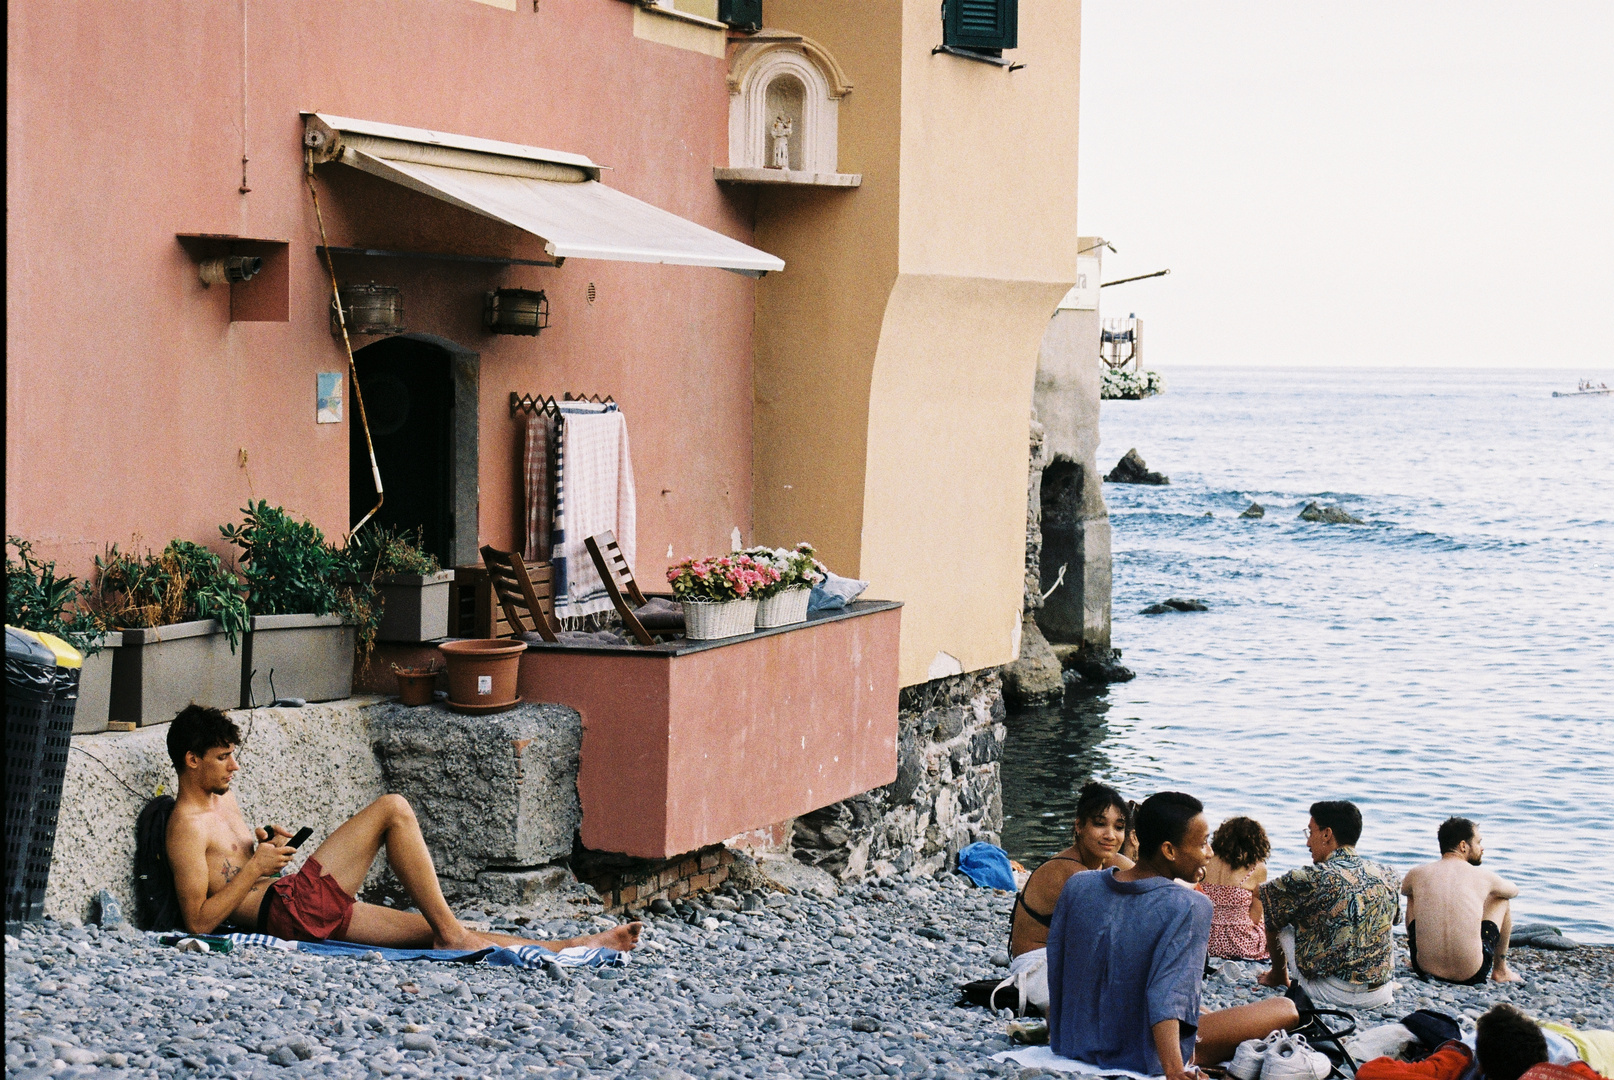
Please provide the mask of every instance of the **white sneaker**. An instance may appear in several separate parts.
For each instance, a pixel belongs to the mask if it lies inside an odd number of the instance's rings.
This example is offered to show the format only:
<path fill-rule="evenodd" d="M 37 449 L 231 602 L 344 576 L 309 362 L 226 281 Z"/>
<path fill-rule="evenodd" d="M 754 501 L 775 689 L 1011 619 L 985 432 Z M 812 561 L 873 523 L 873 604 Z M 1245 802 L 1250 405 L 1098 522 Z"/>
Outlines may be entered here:
<path fill-rule="evenodd" d="M 1303 1036 L 1289 1036 L 1285 1035 L 1270 1046 L 1262 1057 L 1262 1080 L 1326 1080 L 1332 1070 L 1332 1063 L 1325 1054 L 1311 1049 Z"/>
<path fill-rule="evenodd" d="M 1256 1080 L 1262 1070 L 1264 1055 L 1275 1042 L 1284 1036 L 1282 1029 L 1271 1032 L 1266 1038 L 1245 1040 L 1239 1044 L 1232 1059 L 1227 1067 L 1227 1073 L 1237 1080 Z"/>

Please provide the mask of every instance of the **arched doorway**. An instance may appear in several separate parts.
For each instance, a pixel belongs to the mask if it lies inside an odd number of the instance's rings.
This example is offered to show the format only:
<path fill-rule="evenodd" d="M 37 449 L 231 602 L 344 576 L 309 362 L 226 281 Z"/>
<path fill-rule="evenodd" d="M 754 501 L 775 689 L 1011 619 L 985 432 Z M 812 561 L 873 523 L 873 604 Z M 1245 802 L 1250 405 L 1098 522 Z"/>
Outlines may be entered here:
<path fill-rule="evenodd" d="M 476 497 L 477 450 L 476 405 L 478 355 L 446 339 L 422 334 L 406 334 L 385 339 L 355 351 L 354 361 L 386 498 L 371 523 L 411 534 L 419 530 L 422 546 L 448 567 L 476 561 L 477 528 Z M 358 522 L 374 506 L 376 497 L 363 430 L 355 403 L 350 431 L 350 521 Z"/>

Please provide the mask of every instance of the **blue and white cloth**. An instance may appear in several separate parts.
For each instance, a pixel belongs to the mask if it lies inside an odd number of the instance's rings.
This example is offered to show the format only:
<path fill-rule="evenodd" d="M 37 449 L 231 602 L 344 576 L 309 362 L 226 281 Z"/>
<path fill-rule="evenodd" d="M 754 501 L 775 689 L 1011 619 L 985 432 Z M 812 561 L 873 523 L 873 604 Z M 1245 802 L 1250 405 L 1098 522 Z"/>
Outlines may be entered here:
<path fill-rule="evenodd" d="M 494 966 L 534 969 L 552 963 L 562 967 L 625 967 L 632 954 L 604 947 L 572 946 L 556 952 L 541 946 L 489 947 L 472 950 L 396 949 L 330 940 L 315 942 L 290 941 L 264 934 L 237 934 L 226 935 L 237 946 L 260 946 L 327 956 L 364 957 L 375 953 L 387 961 L 406 961 L 419 960 L 456 963 L 485 963 Z"/>
<path fill-rule="evenodd" d="M 831 572 L 826 572 L 824 581 L 812 587 L 808 608 L 809 612 L 839 609 L 854 601 L 868 588 L 869 582 L 862 580 L 842 577 Z"/>
<path fill-rule="evenodd" d="M 612 600 L 586 548 L 586 538 L 611 531 L 631 570 L 635 563 L 636 497 L 630 449 L 625 419 L 614 403 L 561 402 L 555 453 L 554 526 L 551 536 L 551 561 L 553 567 L 556 617 L 563 620 L 579 618 L 612 609 Z"/>

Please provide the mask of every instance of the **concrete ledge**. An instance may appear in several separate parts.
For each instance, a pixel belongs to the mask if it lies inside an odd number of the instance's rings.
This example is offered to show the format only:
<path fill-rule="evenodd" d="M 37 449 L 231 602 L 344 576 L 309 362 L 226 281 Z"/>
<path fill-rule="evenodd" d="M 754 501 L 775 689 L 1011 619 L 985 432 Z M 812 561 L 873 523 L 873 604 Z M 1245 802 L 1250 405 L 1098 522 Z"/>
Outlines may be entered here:
<path fill-rule="evenodd" d="M 713 167 L 714 180 L 730 183 L 779 184 L 841 188 L 854 188 L 861 186 L 862 174 L 819 173 L 810 171 L 755 167 Z"/>
<path fill-rule="evenodd" d="M 380 768 L 369 748 L 372 698 L 355 698 L 297 709 L 236 710 L 230 714 L 243 733 L 243 743 L 237 755 L 242 767 L 233 787 L 250 826 L 274 820 L 294 829 L 306 825 L 315 831 L 300 851 L 311 854 L 336 826 L 386 792 Z M 172 794 L 177 779 L 166 750 L 167 723 L 131 731 L 74 736 L 70 746 L 45 911 L 55 918 L 88 918 L 93 895 L 105 887 L 134 915 L 133 872 L 136 817 L 160 786 Z M 379 859 L 370 881 L 378 880 L 385 862 Z"/>

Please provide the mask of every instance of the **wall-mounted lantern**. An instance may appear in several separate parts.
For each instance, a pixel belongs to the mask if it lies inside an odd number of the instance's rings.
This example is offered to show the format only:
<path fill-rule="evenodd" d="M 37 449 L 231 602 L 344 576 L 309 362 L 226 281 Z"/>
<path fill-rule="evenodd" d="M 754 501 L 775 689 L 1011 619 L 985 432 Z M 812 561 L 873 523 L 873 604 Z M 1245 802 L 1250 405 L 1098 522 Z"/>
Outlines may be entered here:
<path fill-rule="evenodd" d="M 402 300 L 399 287 L 372 283 L 341 286 L 339 292 L 348 333 L 371 335 L 404 333 Z M 342 333 L 334 301 L 331 306 L 331 332 L 335 335 Z"/>
<path fill-rule="evenodd" d="M 486 294 L 483 317 L 484 326 L 492 333 L 534 336 L 549 325 L 549 310 L 546 294 L 541 290 L 506 288 L 491 291 Z"/>
<path fill-rule="evenodd" d="M 203 260 L 198 266 L 199 278 L 205 286 L 249 281 L 254 276 L 262 271 L 264 261 L 261 257 L 237 255 Z"/>
<path fill-rule="evenodd" d="M 203 286 L 223 285 L 229 296 L 229 320 L 234 321 L 262 321 L 285 322 L 290 318 L 288 241 L 245 237 L 228 234 L 179 233 L 175 237 L 192 262 Z"/>

